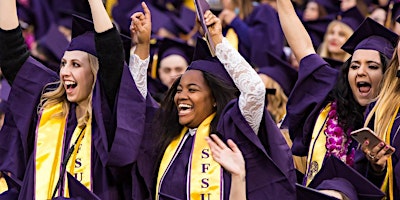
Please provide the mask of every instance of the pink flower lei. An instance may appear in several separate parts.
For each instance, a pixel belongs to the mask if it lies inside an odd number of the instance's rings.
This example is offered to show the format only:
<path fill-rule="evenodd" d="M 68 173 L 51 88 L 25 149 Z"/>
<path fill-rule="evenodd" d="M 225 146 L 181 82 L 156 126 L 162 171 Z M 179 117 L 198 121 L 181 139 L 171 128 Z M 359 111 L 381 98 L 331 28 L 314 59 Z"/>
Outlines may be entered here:
<path fill-rule="evenodd" d="M 353 166 L 354 162 L 355 149 L 353 147 L 348 155 L 348 148 L 352 141 L 351 137 L 348 137 L 350 130 L 345 134 L 342 127 L 338 123 L 338 118 L 336 110 L 337 108 L 336 101 L 331 103 L 331 108 L 328 114 L 327 124 L 326 128 L 324 132 L 326 136 L 326 150 L 327 148 L 326 158 L 332 155 L 338 158 L 350 166 Z"/>

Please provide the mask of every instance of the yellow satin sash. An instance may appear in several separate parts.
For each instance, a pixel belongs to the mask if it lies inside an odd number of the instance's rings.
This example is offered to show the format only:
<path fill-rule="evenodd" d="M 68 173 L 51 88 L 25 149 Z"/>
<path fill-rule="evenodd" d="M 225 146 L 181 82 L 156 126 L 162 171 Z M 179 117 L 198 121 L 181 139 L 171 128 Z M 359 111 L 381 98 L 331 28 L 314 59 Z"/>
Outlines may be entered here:
<path fill-rule="evenodd" d="M 118 0 L 107 0 L 105 4 L 106 10 L 109 16 L 112 18 L 112 10 L 114 6 L 118 3 Z"/>
<path fill-rule="evenodd" d="M 307 168 L 305 176 L 305 182 L 307 187 L 314 177 L 320 170 L 322 166 L 326 153 L 326 136 L 324 132 L 326 128 L 326 123 L 328 116 L 328 114 L 331 108 L 331 103 L 329 103 L 321 112 L 319 115 L 313 130 L 313 132 L 307 158 Z"/>
<path fill-rule="evenodd" d="M 189 187 L 190 195 L 190 200 L 203 200 L 201 199 L 218 200 L 223 199 L 223 188 L 222 169 L 220 165 L 213 160 L 210 149 L 205 139 L 205 138 L 209 136 L 210 128 L 210 124 L 215 115 L 215 113 L 205 119 L 198 128 L 194 137 L 192 152 L 189 162 L 189 167 L 190 171 L 188 175 L 190 182 L 186 187 Z M 182 140 L 188 129 L 185 127 L 181 132 L 179 138 L 173 140 L 167 148 L 161 162 L 157 179 L 156 198 L 158 200 L 163 178 L 166 174 L 170 165 L 173 164 L 173 159 L 174 159 Z"/>
<path fill-rule="evenodd" d="M 66 126 L 66 117 L 55 117 L 56 114 L 61 113 L 62 109 L 62 103 L 59 103 L 43 110 L 39 120 L 39 124 L 36 132 L 35 151 L 35 199 L 50 199 L 58 181 L 61 167 L 64 143 L 64 138 Z M 91 147 L 91 130 L 90 123 L 88 123 L 87 127 L 82 133 L 81 142 L 78 140 L 76 147 L 67 165 L 67 171 L 74 175 L 78 179 L 81 172 L 82 178 L 81 183 L 85 185 L 90 191 L 91 171 L 90 161 Z M 79 127 L 75 129 L 70 143 L 74 143 L 76 139 L 81 131 Z M 64 192 L 65 190 L 65 197 L 69 197 L 68 188 L 65 183 Z M 85 164 L 80 165 L 76 163 L 80 162 Z M 72 169 L 74 165 L 76 169 Z M 86 135 L 85 132 L 90 134 Z M 66 184 L 66 179 L 64 179 Z"/>
<path fill-rule="evenodd" d="M 233 28 L 229 28 L 227 32 L 226 37 L 230 44 L 237 50 L 238 50 L 239 40 L 237 35 Z"/>
<path fill-rule="evenodd" d="M 389 199 L 392 200 L 394 199 L 393 192 L 394 188 L 393 165 L 392 160 L 392 156 L 390 156 L 387 161 L 387 172 L 383 183 L 381 189 L 385 194 L 387 194 L 385 198 L 387 198 L 389 195 Z M 386 145 L 387 144 L 391 144 L 390 137 L 391 139 L 391 131 L 396 117 L 399 110 L 399 107 L 398 107 L 395 112 L 389 124 L 388 128 L 384 137 Z"/>
<path fill-rule="evenodd" d="M 0 180 L 0 194 L 3 193 L 3 192 L 8 190 L 8 186 L 6 182 L 4 177 L 1 177 Z"/>

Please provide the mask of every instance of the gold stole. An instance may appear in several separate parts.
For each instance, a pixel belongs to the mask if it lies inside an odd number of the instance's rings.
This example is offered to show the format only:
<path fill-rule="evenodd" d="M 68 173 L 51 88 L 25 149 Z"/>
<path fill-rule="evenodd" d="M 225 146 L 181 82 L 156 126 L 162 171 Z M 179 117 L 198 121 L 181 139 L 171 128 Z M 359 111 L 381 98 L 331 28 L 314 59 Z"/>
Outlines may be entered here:
<path fill-rule="evenodd" d="M 326 122 L 328 115 L 329 112 L 331 108 L 331 103 L 329 103 L 321 112 L 319 115 L 315 125 L 314 128 L 309 149 L 308 153 L 307 164 L 307 168 L 305 176 L 305 181 L 307 187 L 311 181 L 321 168 L 325 157 L 326 151 L 326 136 L 324 132 L 326 128 Z"/>
<path fill-rule="evenodd" d="M 106 10 L 109 16 L 112 17 L 112 11 L 113 7 L 117 4 L 118 0 L 107 0 L 105 4 Z"/>
<path fill-rule="evenodd" d="M 385 200 L 389 195 L 389 199 L 392 200 L 394 199 L 393 192 L 394 186 L 393 173 L 393 169 L 392 156 L 390 156 L 387 161 L 387 172 L 383 183 L 381 189 L 386 195 Z M 399 110 L 399 107 L 398 107 L 395 112 L 389 124 L 388 128 L 384 137 L 386 145 L 387 144 L 391 144 L 390 137 L 391 139 L 391 132 L 394 122 Z"/>
<path fill-rule="evenodd" d="M 239 42 L 238 36 L 237 35 L 233 28 L 229 28 L 226 34 L 226 37 L 230 44 L 237 50 L 238 50 Z"/>
<path fill-rule="evenodd" d="M 210 128 L 210 124 L 215 115 L 215 113 L 208 117 L 201 123 L 196 132 L 195 137 L 193 142 L 192 153 L 190 156 L 189 165 L 189 174 L 187 175 L 190 180 L 186 185 L 187 189 L 190 193 L 190 199 L 193 200 L 207 199 L 212 200 L 218 200 L 223 199 L 223 186 L 222 169 L 220 165 L 213 160 L 210 149 L 205 139 L 205 138 L 209 136 Z M 160 166 L 157 180 L 156 197 L 157 200 L 159 199 L 159 193 L 163 180 L 162 180 L 168 171 L 169 166 L 172 165 L 176 154 L 178 154 L 178 148 L 188 129 L 187 127 L 184 127 L 179 137 L 171 142 L 165 151 Z"/>
<path fill-rule="evenodd" d="M 6 182 L 4 176 L 3 178 L 0 171 L 0 194 L 3 193 L 3 192 L 8 190 L 8 186 Z"/>
<path fill-rule="evenodd" d="M 35 199 L 50 199 L 58 181 L 61 168 L 63 147 L 66 124 L 66 117 L 54 117 L 55 114 L 61 113 L 62 109 L 62 102 L 48 108 L 44 109 L 40 117 L 39 125 L 36 132 L 35 159 Z M 82 134 L 82 138 L 77 142 L 76 147 L 68 163 L 67 171 L 74 175 L 76 178 L 90 190 L 91 188 L 91 168 L 90 164 L 91 154 L 91 130 L 89 122 Z M 73 143 L 81 131 L 80 127 L 76 127 L 72 137 L 71 143 Z M 64 189 L 66 197 L 69 197 L 68 188 L 65 183 Z M 82 177 L 80 181 L 79 176 Z M 66 179 L 64 179 L 66 184 Z"/>

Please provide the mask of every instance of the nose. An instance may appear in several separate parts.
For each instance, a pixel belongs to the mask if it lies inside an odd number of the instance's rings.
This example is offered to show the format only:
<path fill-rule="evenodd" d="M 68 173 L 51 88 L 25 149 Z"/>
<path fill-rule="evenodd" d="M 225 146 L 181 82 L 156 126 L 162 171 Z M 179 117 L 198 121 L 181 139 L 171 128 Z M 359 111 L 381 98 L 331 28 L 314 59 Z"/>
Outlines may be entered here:
<path fill-rule="evenodd" d="M 367 67 L 364 65 L 362 65 L 358 68 L 357 72 L 357 76 L 362 77 L 360 76 L 364 76 L 368 73 L 366 71 Z"/>
<path fill-rule="evenodd" d="M 70 67 L 68 67 L 68 64 L 64 64 L 66 65 L 60 67 L 60 76 L 65 76 L 70 75 Z"/>
<path fill-rule="evenodd" d="M 179 100 L 184 100 L 188 99 L 187 91 L 185 90 L 181 90 L 181 91 L 176 93 L 176 98 Z"/>

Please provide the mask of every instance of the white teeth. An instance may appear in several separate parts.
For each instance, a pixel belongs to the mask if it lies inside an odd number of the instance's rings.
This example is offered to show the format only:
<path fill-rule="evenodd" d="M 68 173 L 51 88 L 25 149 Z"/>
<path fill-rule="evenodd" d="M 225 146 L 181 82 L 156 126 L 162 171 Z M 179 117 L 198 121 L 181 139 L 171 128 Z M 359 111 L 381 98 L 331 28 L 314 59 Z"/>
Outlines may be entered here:
<path fill-rule="evenodd" d="M 180 104 L 179 103 L 178 108 L 184 109 L 188 109 L 192 108 L 192 106 L 187 104 Z"/>
<path fill-rule="evenodd" d="M 68 86 L 70 85 L 74 85 L 76 83 L 73 81 L 65 81 L 64 84 Z"/>

